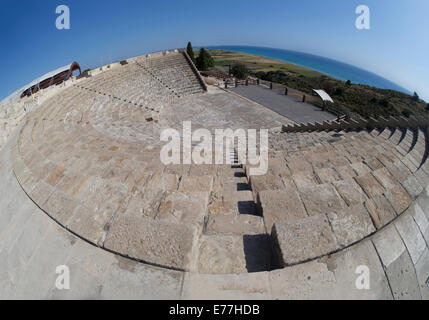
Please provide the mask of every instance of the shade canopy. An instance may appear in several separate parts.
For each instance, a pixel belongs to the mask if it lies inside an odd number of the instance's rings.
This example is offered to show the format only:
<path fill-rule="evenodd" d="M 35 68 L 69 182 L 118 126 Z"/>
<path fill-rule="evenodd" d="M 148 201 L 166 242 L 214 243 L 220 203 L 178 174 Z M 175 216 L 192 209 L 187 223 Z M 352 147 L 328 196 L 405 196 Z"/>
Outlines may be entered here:
<path fill-rule="evenodd" d="M 313 91 L 317 93 L 321 99 L 325 102 L 325 101 L 334 103 L 333 99 L 323 90 L 320 89 L 318 90 L 313 89 Z"/>
<path fill-rule="evenodd" d="M 56 69 L 41 76 L 35 79 L 21 88 L 17 90 L 7 97 L 0 102 L 3 104 L 5 104 L 19 97 L 28 96 L 36 92 L 40 89 L 46 88 L 54 84 L 57 84 L 69 79 L 73 72 L 78 69 L 81 74 L 81 68 L 77 62 L 72 63 L 67 65 Z"/>

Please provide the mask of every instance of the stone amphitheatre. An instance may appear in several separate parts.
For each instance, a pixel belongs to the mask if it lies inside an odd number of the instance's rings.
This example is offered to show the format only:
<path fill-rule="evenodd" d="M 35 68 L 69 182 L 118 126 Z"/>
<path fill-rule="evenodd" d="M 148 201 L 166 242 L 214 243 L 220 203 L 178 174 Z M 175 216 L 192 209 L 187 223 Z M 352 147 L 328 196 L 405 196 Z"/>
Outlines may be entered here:
<path fill-rule="evenodd" d="M 24 112 L 22 107 L 9 108 L 1 116 L 5 143 L 0 152 L 0 298 L 44 298 L 227 299 L 428 299 L 429 255 L 429 168 L 428 121 L 424 119 L 335 120 L 318 123 L 298 124 L 271 110 L 220 86 L 207 85 L 185 52 L 176 50 L 136 57 L 90 72 L 91 76 L 70 80 L 61 87 L 38 93 L 39 99 L 29 98 Z M 247 165 L 241 163 L 234 149 L 230 154 L 235 163 L 227 165 L 163 165 L 160 160 L 160 132 L 166 128 L 181 129 L 183 121 L 191 121 L 194 128 L 270 129 L 268 171 L 266 175 L 251 176 Z M 62 291 L 55 288 L 57 265 L 67 265 L 71 271 L 71 289 Z M 370 273 L 370 288 L 358 288 L 356 281 L 361 266 L 368 266 Z"/>

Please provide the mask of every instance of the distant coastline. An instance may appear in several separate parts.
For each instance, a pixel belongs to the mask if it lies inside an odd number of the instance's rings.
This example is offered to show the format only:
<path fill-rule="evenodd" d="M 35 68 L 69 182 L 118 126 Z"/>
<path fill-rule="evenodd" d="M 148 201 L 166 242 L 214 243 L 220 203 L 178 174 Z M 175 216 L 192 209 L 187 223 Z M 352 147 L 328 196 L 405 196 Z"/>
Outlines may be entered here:
<path fill-rule="evenodd" d="M 340 80 L 346 81 L 349 80 L 353 83 L 367 85 L 383 89 L 389 89 L 399 91 L 411 95 L 412 93 L 408 90 L 398 85 L 391 81 L 376 74 L 354 66 L 338 61 L 332 59 L 319 56 L 290 50 L 263 47 L 247 46 L 208 46 L 207 49 L 219 49 L 255 55 L 279 60 L 314 70 Z"/>

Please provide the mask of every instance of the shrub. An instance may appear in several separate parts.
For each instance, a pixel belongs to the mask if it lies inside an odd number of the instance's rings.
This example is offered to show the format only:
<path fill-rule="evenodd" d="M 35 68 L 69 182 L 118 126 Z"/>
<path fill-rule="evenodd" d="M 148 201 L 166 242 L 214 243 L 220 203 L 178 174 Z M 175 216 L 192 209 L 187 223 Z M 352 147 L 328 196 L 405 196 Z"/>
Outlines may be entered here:
<path fill-rule="evenodd" d="M 245 79 L 249 75 L 249 71 L 246 66 L 242 63 L 234 63 L 231 69 L 231 72 L 233 76 L 238 78 L 241 79 Z"/>
<path fill-rule="evenodd" d="M 255 75 L 258 79 L 259 78 L 263 80 L 265 80 L 266 74 L 266 73 L 262 71 L 258 71 L 258 73 L 257 71 Z M 429 109 L 429 105 L 428 103 L 428 107 Z"/>

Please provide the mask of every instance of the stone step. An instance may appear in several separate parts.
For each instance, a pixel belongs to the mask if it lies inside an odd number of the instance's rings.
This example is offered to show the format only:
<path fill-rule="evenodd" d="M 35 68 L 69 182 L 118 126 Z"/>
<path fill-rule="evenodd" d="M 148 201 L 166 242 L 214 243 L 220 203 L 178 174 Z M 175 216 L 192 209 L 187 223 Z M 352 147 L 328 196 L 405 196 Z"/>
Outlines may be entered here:
<path fill-rule="evenodd" d="M 239 214 L 254 215 L 256 212 L 255 208 L 255 204 L 253 196 L 252 191 L 246 190 L 248 191 L 238 191 L 232 192 L 224 191 L 213 192 L 210 196 L 208 207 L 208 213 L 214 215 L 235 215 Z"/>
<path fill-rule="evenodd" d="M 265 230 L 263 218 L 258 216 L 245 214 L 240 214 L 238 215 L 209 215 L 203 231 L 204 234 L 209 235 L 251 235 L 264 234 Z"/>
<path fill-rule="evenodd" d="M 375 232 L 375 228 L 371 216 L 366 207 L 362 204 L 358 204 L 350 207 L 329 210 L 327 214 L 320 213 L 303 218 L 290 221 L 282 221 L 278 218 L 278 222 L 274 224 L 271 234 L 278 258 L 282 266 L 292 265 L 323 256 L 350 245 L 359 241 Z"/>
<path fill-rule="evenodd" d="M 270 270 L 271 266 L 271 246 L 269 237 L 265 235 L 202 235 L 199 240 L 198 249 L 199 247 L 197 266 L 198 264 L 198 272 L 204 274 L 236 274 L 250 272 L 260 272 Z"/>
<path fill-rule="evenodd" d="M 307 214 L 304 206 L 296 190 L 267 190 L 259 192 L 257 202 L 258 214 L 264 218 L 264 223 L 267 234 L 271 234 L 273 224 L 280 223 L 292 222 L 307 217 Z"/>

